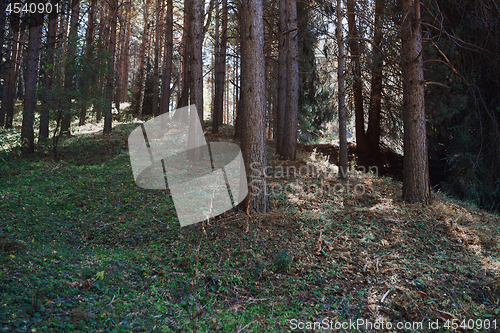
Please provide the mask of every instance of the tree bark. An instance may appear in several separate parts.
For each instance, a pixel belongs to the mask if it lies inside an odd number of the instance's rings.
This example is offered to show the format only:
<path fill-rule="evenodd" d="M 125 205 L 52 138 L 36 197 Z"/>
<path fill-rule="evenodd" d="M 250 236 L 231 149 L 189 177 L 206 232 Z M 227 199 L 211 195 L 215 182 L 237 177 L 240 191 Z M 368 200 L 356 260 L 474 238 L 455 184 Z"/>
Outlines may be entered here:
<path fill-rule="evenodd" d="M 68 41 L 68 56 L 67 67 L 65 71 L 65 76 L 64 89 L 67 94 L 64 109 L 64 115 L 62 116 L 61 129 L 61 135 L 71 135 L 70 128 L 73 109 L 73 103 L 72 99 L 76 97 L 74 93 L 75 89 L 73 81 L 76 70 L 76 48 L 80 6 L 80 0 L 72 0 L 70 29 Z"/>
<path fill-rule="evenodd" d="M 146 52 L 148 40 L 148 31 L 149 27 L 148 18 L 148 13 L 149 1 L 147 0 L 144 6 L 144 15 L 145 19 L 143 32 L 138 61 L 139 62 L 138 75 L 136 75 L 136 82 L 134 82 L 134 91 L 133 97 L 134 113 L 139 114 L 140 118 L 142 116 L 143 100 L 143 87 L 145 83 L 146 75 Z"/>
<path fill-rule="evenodd" d="M 220 40 L 217 38 L 216 45 L 218 46 L 216 49 L 216 62 L 215 88 L 214 109 L 213 126 L 212 133 L 217 133 L 219 128 L 223 123 L 223 113 L 226 67 L 226 58 L 227 36 L 227 0 L 222 0 L 222 28 Z M 216 27 L 218 27 L 219 14 L 218 11 L 219 6 L 217 5 Z M 216 30 L 216 36 L 218 37 L 218 30 Z"/>
<path fill-rule="evenodd" d="M 16 70 L 15 69 L 16 75 L 16 84 L 14 88 L 15 92 L 14 102 L 18 99 L 21 101 L 24 101 L 25 89 L 25 77 L 24 79 L 25 74 L 24 72 L 25 68 L 24 63 L 25 53 L 25 49 L 27 33 L 27 28 L 26 19 L 23 19 L 23 23 L 21 23 L 19 41 L 19 45 L 17 53 Z"/>
<path fill-rule="evenodd" d="M 123 5 L 118 5 L 119 10 L 117 10 L 117 22 L 120 22 L 119 28 L 117 25 L 117 31 L 116 33 L 117 37 L 115 49 L 115 66 L 114 71 L 115 75 L 114 79 L 115 83 L 114 82 L 113 102 L 118 113 L 120 113 L 121 103 L 121 98 L 123 67 L 124 60 L 123 59 L 124 55 L 124 51 L 125 27 L 123 13 Z"/>
<path fill-rule="evenodd" d="M 120 101 L 124 102 L 128 100 L 127 96 L 128 88 L 129 77 L 130 61 L 130 47 L 132 24 L 131 26 L 132 14 L 132 6 L 131 4 L 127 6 L 127 22 L 126 35 L 123 47 L 124 49 L 123 70 Z"/>
<path fill-rule="evenodd" d="M 109 2 L 110 6 L 110 30 L 109 53 L 110 53 L 109 70 L 106 87 L 106 104 L 104 118 L 104 126 L 103 133 L 107 134 L 111 133 L 112 129 L 112 106 L 113 98 L 114 78 L 116 45 L 117 31 L 118 0 L 112 0 Z"/>
<path fill-rule="evenodd" d="M 286 56 L 286 79 L 287 83 L 286 90 L 286 109 L 284 121 L 283 143 L 282 154 L 281 158 L 287 160 L 295 160 L 296 156 L 297 136 L 298 114 L 299 75 L 298 56 L 297 11 L 296 4 L 296 0 L 286 0 L 286 8 L 288 37 L 287 38 L 288 44 Z"/>
<path fill-rule="evenodd" d="M 0 114 L 5 115 L 5 128 L 12 128 L 13 124 L 14 106 L 17 82 L 17 71 L 16 73 L 18 51 L 21 46 L 19 42 L 20 19 L 19 14 L 12 12 L 10 16 L 9 43 L 8 48 L 10 51 L 10 60 L 7 67 L 4 87 L 4 91 L 2 101 L 2 110 Z"/>
<path fill-rule="evenodd" d="M 182 77 L 180 89 L 181 89 L 178 100 L 178 108 L 184 107 L 189 104 L 189 93 L 191 84 L 190 79 L 191 81 L 190 69 L 189 67 L 192 61 L 192 48 L 191 35 L 190 31 L 191 31 L 192 4 L 192 0 L 184 0 L 184 25 L 182 41 L 181 40 L 182 48 Z"/>
<path fill-rule="evenodd" d="M 348 25 L 350 37 L 348 45 L 351 56 L 351 60 L 353 76 L 353 91 L 354 99 L 355 119 L 356 141 L 357 150 L 360 155 L 367 152 L 367 142 L 365 128 L 362 77 L 360 60 L 359 39 L 358 41 L 359 36 L 356 24 L 355 5 L 355 0 L 347 0 L 347 11 Z"/>
<path fill-rule="evenodd" d="M 101 6 L 100 15 L 100 20 L 98 36 L 97 43 L 98 43 L 97 50 L 98 48 L 96 60 L 98 64 L 98 68 L 103 68 L 103 54 L 105 49 L 108 48 L 109 36 L 109 6 L 107 3 Z M 94 72 L 94 77 L 93 82 L 95 85 L 95 94 L 97 98 L 97 102 L 94 106 L 96 110 L 96 118 L 97 122 L 101 122 L 103 113 L 105 107 L 106 91 L 106 76 L 100 73 Z"/>
<path fill-rule="evenodd" d="M 381 121 L 381 112 L 382 90 L 383 57 L 380 51 L 382 44 L 383 37 L 382 24 L 382 17 L 384 9 L 385 0 L 375 0 L 375 16 L 374 37 L 374 45 L 373 52 L 371 85 L 368 127 L 366 134 L 368 146 L 368 150 L 374 158 L 378 158 L 380 151 Z"/>
<path fill-rule="evenodd" d="M 36 110 L 36 94 L 39 63 L 39 55 L 40 41 L 43 23 L 43 13 L 37 12 L 30 15 L 30 22 L 27 63 L 26 86 L 26 94 L 24 102 L 24 106 L 21 133 L 21 151 L 23 155 L 34 153 L 34 117 Z M 35 0 L 34 3 L 38 5 L 42 0 Z"/>
<path fill-rule="evenodd" d="M 216 89 L 212 89 L 213 96 L 212 115 L 212 133 L 218 133 L 219 122 L 218 117 L 219 117 L 218 110 L 219 112 L 218 101 L 216 96 L 218 93 L 219 68 L 220 46 L 220 8 L 219 1 L 217 0 L 215 4 L 216 8 L 215 13 L 215 20 L 214 43 L 214 51 L 213 53 L 214 57 L 213 61 L 214 67 L 214 71 L 213 80 L 214 84 L 211 86 Z"/>
<path fill-rule="evenodd" d="M 430 191 L 428 160 L 424 98 L 424 84 L 422 50 L 422 34 L 420 16 L 420 0 L 398 0 L 403 19 L 401 27 L 403 88 L 403 110 L 404 132 L 404 163 L 402 197 L 407 202 L 420 202 L 427 204 L 431 202 Z"/>
<path fill-rule="evenodd" d="M 224 122 L 223 106 L 224 104 L 224 93 L 226 85 L 226 58 L 227 54 L 228 24 L 228 7 L 227 0 L 222 0 L 222 31 L 220 47 L 220 62 L 219 67 L 220 73 L 219 77 L 220 81 L 219 83 L 220 89 L 220 115 L 218 125 L 221 126 Z"/>
<path fill-rule="evenodd" d="M 95 9 L 97 0 L 91 0 L 88 17 L 87 29 L 86 34 L 85 57 L 85 61 L 90 65 L 93 61 L 92 47 L 94 35 L 95 23 Z M 91 83 L 91 73 L 86 73 L 90 75 L 83 79 L 82 86 L 82 98 L 80 110 L 79 121 L 80 126 L 84 125 L 86 120 L 86 111 L 87 111 L 89 95 Z"/>
<path fill-rule="evenodd" d="M 5 57 L 6 59 L 3 72 L 4 76 L 2 100 L 0 111 L 0 126 L 6 126 L 6 115 L 8 107 L 9 101 L 9 96 L 11 76 L 11 69 L 13 65 L 13 55 L 15 54 L 13 51 L 15 47 L 14 38 L 14 30 L 19 29 L 19 16 L 12 12 L 9 18 L 10 24 L 8 38 L 7 48 Z"/>
<path fill-rule="evenodd" d="M 166 44 L 165 47 L 165 53 L 163 66 L 162 81 L 161 97 L 160 102 L 160 114 L 165 114 L 163 113 L 169 112 L 169 108 L 171 92 L 171 87 L 170 89 L 171 81 L 172 64 L 173 56 L 173 0 L 167 0 L 167 9 L 165 22 L 166 26 L 165 33 L 166 34 L 165 39 Z"/>
<path fill-rule="evenodd" d="M 275 121 L 274 120 L 275 116 L 274 107 L 274 92 L 272 86 L 273 82 L 272 78 L 273 72 L 273 64 L 275 60 L 273 56 L 273 43 L 269 42 L 264 45 L 265 67 L 266 91 L 266 133 L 268 139 L 272 139 Z M 264 38 L 268 41 L 272 41 L 274 38 L 274 25 L 275 15 L 273 2 L 270 1 L 267 6 L 267 13 L 266 10 L 266 2 L 264 5 L 265 17 L 270 17 L 265 22 Z"/>
<path fill-rule="evenodd" d="M 4 51 L 5 30 L 6 16 L 6 1 L 1 1 L 0 4 L 0 80 L 4 78 L 4 65 L 3 67 Z M 3 126 L 4 118 L 4 114 L 2 113 L 0 108 L 0 127 Z"/>
<path fill-rule="evenodd" d="M 244 112 L 243 113 L 242 140 L 242 153 L 245 165 L 248 182 L 248 189 L 249 195 L 243 204 L 248 206 L 250 212 L 269 212 L 269 199 L 266 170 L 267 164 L 266 152 L 265 121 L 265 62 L 263 50 L 264 46 L 263 23 L 263 0 L 245 0 L 241 2 L 242 14 L 242 29 L 241 33 L 243 46 L 241 54 L 242 58 L 242 75 L 245 79 L 242 82 Z"/>
<path fill-rule="evenodd" d="M 155 34 L 155 54 L 153 70 L 153 90 L 152 111 L 154 117 L 159 115 L 159 70 L 160 46 L 161 45 L 160 38 L 160 4 L 161 0 L 157 0 L 156 7 L 156 11 Z"/>
<path fill-rule="evenodd" d="M 202 47 L 203 42 L 204 2 L 203 0 L 192 0 L 192 19 L 191 28 L 192 56 L 192 61 L 190 67 L 191 79 L 192 85 L 190 93 L 191 104 L 195 104 L 197 108 L 199 118 L 201 123 L 203 124 L 203 70 Z"/>
<path fill-rule="evenodd" d="M 239 68 L 239 76 L 237 73 L 235 77 L 235 82 L 239 81 L 239 85 L 236 90 L 235 94 L 236 100 L 237 100 L 235 104 L 236 108 L 235 125 L 234 140 L 242 140 L 243 125 L 243 121 L 245 109 L 243 103 L 245 99 L 243 95 L 244 95 L 244 91 L 242 88 L 244 84 L 245 78 L 242 74 L 242 63 L 243 43 L 242 39 L 243 23 L 243 9 L 241 3 L 239 3 L 237 14 L 238 19 L 239 31 L 239 53 L 240 57 L 236 59 L 236 63 L 239 59 L 239 66 L 234 66 Z"/>
<path fill-rule="evenodd" d="M 342 17 L 341 0 L 337 0 L 337 28 L 338 58 L 338 96 L 339 118 L 339 144 L 340 148 L 339 153 L 339 176 L 343 179 L 347 178 L 348 174 L 348 163 L 347 142 L 346 119 L 345 99 L 344 70 L 344 44 L 342 30 Z"/>
<path fill-rule="evenodd" d="M 50 111 L 53 107 L 54 98 L 51 92 L 52 84 L 54 73 L 54 63 L 55 57 L 54 53 L 56 40 L 58 13 L 55 11 L 49 13 L 49 19 L 47 37 L 46 59 L 44 75 L 44 89 L 45 93 L 41 96 L 42 99 L 41 104 L 42 110 L 40 115 L 39 136 L 39 142 L 48 139 L 49 133 L 49 127 Z M 51 2 L 54 7 L 58 0 L 52 0 Z"/>

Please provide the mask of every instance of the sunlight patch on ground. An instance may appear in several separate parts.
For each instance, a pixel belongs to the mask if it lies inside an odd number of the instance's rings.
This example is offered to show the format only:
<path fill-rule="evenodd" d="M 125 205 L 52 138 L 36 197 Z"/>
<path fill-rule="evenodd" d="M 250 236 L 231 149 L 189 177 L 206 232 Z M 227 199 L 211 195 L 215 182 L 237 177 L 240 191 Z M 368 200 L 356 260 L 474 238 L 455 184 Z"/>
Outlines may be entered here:
<path fill-rule="evenodd" d="M 377 204 L 370 208 L 368 209 L 372 211 L 385 212 L 392 212 L 396 213 L 398 211 L 398 207 L 394 205 L 394 203 L 393 199 L 383 198 L 381 198 L 382 203 Z"/>

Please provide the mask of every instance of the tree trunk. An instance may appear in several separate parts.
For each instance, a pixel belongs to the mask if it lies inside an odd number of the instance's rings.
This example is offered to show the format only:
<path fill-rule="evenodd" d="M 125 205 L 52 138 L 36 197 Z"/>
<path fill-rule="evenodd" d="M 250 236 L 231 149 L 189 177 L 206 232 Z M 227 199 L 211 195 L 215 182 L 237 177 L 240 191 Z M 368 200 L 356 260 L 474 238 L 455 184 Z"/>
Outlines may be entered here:
<path fill-rule="evenodd" d="M 368 127 L 366 137 L 367 135 L 368 150 L 375 159 L 379 156 L 380 150 L 381 122 L 382 83 L 383 61 L 383 57 L 380 51 L 382 44 L 383 37 L 382 24 L 382 17 L 384 10 L 385 0 L 375 0 L 375 16 L 374 37 L 374 45 L 373 52 L 371 85 Z"/>
<path fill-rule="evenodd" d="M 117 38 L 115 46 L 115 58 L 114 65 L 115 63 L 114 71 L 115 75 L 114 79 L 115 83 L 114 82 L 113 102 L 118 113 L 120 113 L 121 95 L 122 84 L 123 66 L 124 36 L 125 32 L 125 28 L 123 22 L 124 18 L 122 14 L 123 12 L 123 6 L 118 5 L 119 11 L 117 9 L 116 20 L 120 22 L 119 31 L 117 25 L 117 33 L 116 31 Z"/>
<path fill-rule="evenodd" d="M 173 0 L 167 0 L 167 8 L 166 17 L 165 24 L 166 22 L 165 37 L 165 51 L 163 67 L 161 96 L 160 103 L 160 114 L 165 114 L 163 113 L 169 112 L 169 108 L 171 92 L 171 87 L 170 89 L 171 81 L 172 64 L 173 56 Z"/>
<path fill-rule="evenodd" d="M 1 1 L 0 4 L 0 79 L 3 79 L 4 75 L 3 77 L 4 71 L 3 73 L 4 68 L 2 65 L 4 54 L 4 49 L 3 44 L 4 46 L 6 15 L 6 1 Z M 4 125 L 3 124 L 3 119 L 1 115 L 0 116 L 0 126 Z"/>
<path fill-rule="evenodd" d="M 353 88 L 355 116 L 356 143 L 358 154 L 360 155 L 368 151 L 367 148 L 367 142 L 365 130 L 363 91 L 361 66 L 360 62 L 359 37 L 356 24 L 355 5 L 355 0 L 347 0 L 347 11 L 348 25 L 350 37 L 348 45 L 351 56 L 351 60 L 353 76 Z"/>
<path fill-rule="evenodd" d="M 16 64 L 16 75 L 17 81 L 16 79 L 15 94 L 14 101 L 17 101 L 17 96 L 20 101 L 24 101 L 25 89 L 25 82 L 24 75 L 25 65 L 24 67 L 25 50 L 27 31 L 27 24 L 23 23 L 21 25 L 19 41 L 19 45 Z M 22 20 L 25 21 L 25 19 Z"/>
<path fill-rule="evenodd" d="M 222 32 L 220 46 L 220 62 L 219 67 L 220 73 L 219 77 L 220 81 L 219 83 L 220 89 L 220 114 L 219 121 L 218 125 L 221 126 L 224 122 L 223 110 L 224 100 L 224 93 L 226 85 L 226 64 L 227 46 L 227 42 L 228 34 L 227 36 L 228 28 L 228 9 L 227 0 L 222 0 Z"/>
<path fill-rule="evenodd" d="M 339 144 L 340 148 L 339 153 L 339 172 L 340 178 L 345 179 L 348 175 L 348 161 L 347 142 L 346 119 L 345 99 L 344 70 L 344 43 L 342 33 L 342 23 L 341 0 L 337 0 L 337 39 L 339 56 L 338 54 L 338 95 L 339 117 Z"/>
<path fill-rule="evenodd" d="M 13 124 L 14 106 L 16 94 L 17 78 L 17 71 L 16 73 L 18 52 L 21 47 L 19 41 L 20 19 L 19 14 L 12 12 L 10 16 L 9 46 L 10 52 L 10 59 L 7 73 L 5 80 L 4 90 L 2 104 L 2 114 L 5 114 L 5 128 L 12 128 Z"/>
<path fill-rule="evenodd" d="M 97 49 L 98 49 L 97 53 L 96 62 L 98 63 L 97 67 L 102 69 L 102 57 L 104 50 L 108 47 L 107 43 L 109 42 L 109 20 L 107 19 L 109 16 L 109 7 L 107 4 L 101 6 L 100 15 L 100 20 L 97 43 L 98 44 Z M 95 94 L 97 98 L 97 102 L 95 103 L 94 107 L 96 111 L 96 121 L 99 122 L 102 120 L 103 109 L 105 108 L 105 90 L 106 78 L 100 73 L 94 72 L 93 77 L 93 82 L 95 85 Z"/>
<path fill-rule="evenodd" d="M 87 29 L 86 34 L 85 57 L 85 61 L 90 65 L 93 61 L 92 47 L 94 35 L 95 23 L 95 9 L 97 0 L 91 0 L 91 2 L 88 17 Z M 82 87 L 82 96 L 80 112 L 79 119 L 79 125 L 81 126 L 85 124 L 86 118 L 86 111 L 87 111 L 89 95 L 91 83 L 90 76 L 91 78 L 91 73 L 86 73 L 90 75 L 83 78 Z"/>
<path fill-rule="evenodd" d="M 160 4 L 161 0 L 157 0 L 156 9 L 155 35 L 155 54 L 153 72 L 153 96 L 152 105 L 153 103 L 152 110 L 153 116 L 158 116 L 159 114 L 159 69 L 160 47 L 161 44 L 160 39 Z"/>
<path fill-rule="evenodd" d="M 287 83 L 286 110 L 284 124 L 283 140 L 282 159 L 289 160 L 295 160 L 296 156 L 297 140 L 298 111 L 299 93 L 299 76 L 298 53 L 297 13 L 296 0 L 286 0 L 287 27 L 289 32 L 288 35 L 288 48 L 286 58 L 286 76 Z"/>
<path fill-rule="evenodd" d="M 203 70 L 202 47 L 203 42 L 204 0 L 192 0 L 192 21 L 191 25 L 192 59 L 190 67 L 191 79 L 192 85 L 190 93 L 191 104 L 195 104 L 197 109 L 200 122 L 203 124 Z"/>
<path fill-rule="evenodd" d="M 235 96 L 236 103 L 235 104 L 236 110 L 235 123 L 234 128 L 235 126 L 234 139 L 237 140 L 242 140 L 243 125 L 243 121 L 245 109 L 243 103 L 245 99 L 243 95 L 244 95 L 244 91 L 242 88 L 244 84 L 245 77 L 241 76 L 242 70 L 242 63 L 243 43 L 242 39 L 243 23 L 243 10 L 240 2 L 237 13 L 239 28 L 239 53 L 240 57 L 236 59 L 237 64 L 239 58 L 239 76 L 238 73 L 235 76 L 235 82 L 239 81 L 239 85 L 236 89 Z"/>
<path fill-rule="evenodd" d="M 178 108 L 180 108 L 189 105 L 189 92 L 191 84 L 190 81 L 191 75 L 189 74 L 192 55 L 191 46 L 192 45 L 190 33 L 191 29 L 191 22 L 192 12 L 191 14 L 192 0 L 184 0 L 184 25 L 182 41 L 182 78 L 181 82 L 182 86 L 180 88 L 181 90 L 178 101 Z"/>
<path fill-rule="evenodd" d="M 273 64 L 275 60 L 273 56 L 273 43 L 269 42 L 265 44 L 264 50 L 265 62 L 266 95 L 266 135 L 268 139 L 271 139 L 273 135 L 274 121 L 274 104 L 272 84 L 272 76 Z M 274 9 L 275 9 L 271 2 L 270 2 L 268 6 L 268 13 L 265 12 L 265 16 L 270 18 L 266 21 L 264 35 L 265 40 L 269 41 L 273 40 L 274 36 L 274 19 L 275 21 Z M 264 9 L 266 6 L 264 3 Z"/>
<path fill-rule="evenodd" d="M 21 134 L 21 151 L 23 155 L 34 153 L 34 117 L 36 110 L 36 95 L 39 61 L 39 53 L 40 41 L 43 24 L 43 14 L 38 12 L 30 15 L 29 41 L 28 44 L 27 70 L 26 77 L 26 94 L 24 104 L 23 116 Z M 38 5 L 42 0 L 35 0 L 34 3 Z"/>
<path fill-rule="evenodd" d="M 10 16 L 10 23 L 6 56 L 5 66 L 4 71 L 4 75 L 3 90 L 1 107 L 0 112 L 0 126 L 4 126 L 7 127 L 6 116 L 8 112 L 10 101 L 10 91 L 11 83 L 14 79 L 11 73 L 11 69 L 15 66 L 15 57 L 17 46 L 14 37 L 17 36 L 15 32 L 19 30 L 19 15 L 12 12 Z"/>
<path fill-rule="evenodd" d="M 131 26 L 132 14 L 132 7 L 130 4 L 127 8 L 127 22 L 126 35 L 123 47 L 124 49 L 123 66 L 123 70 L 121 88 L 121 92 L 120 101 L 125 103 L 128 99 L 127 97 L 129 77 L 130 61 L 130 47 L 132 24 Z"/>
<path fill-rule="evenodd" d="M 407 202 L 420 202 L 427 204 L 431 202 L 430 193 L 428 159 L 426 136 L 426 126 L 424 100 L 424 84 L 422 50 L 422 34 L 420 18 L 420 0 L 399 0 L 403 21 L 401 27 L 402 48 L 403 98 L 404 144 L 404 163 L 402 197 Z"/>
<path fill-rule="evenodd" d="M 118 0 L 111 0 L 109 4 L 110 4 L 110 31 L 109 54 L 110 52 L 109 71 L 107 80 L 106 95 L 106 104 L 104 118 L 104 126 L 103 133 L 107 134 L 111 133 L 112 129 L 112 106 L 113 98 L 114 78 L 116 45 L 117 31 Z"/>
<path fill-rule="evenodd" d="M 241 33 L 243 46 L 241 54 L 242 58 L 242 77 L 246 78 L 242 82 L 242 103 L 245 109 L 243 113 L 242 140 L 242 153 L 245 165 L 248 182 L 248 189 L 249 195 L 243 204 L 248 206 L 250 212 L 269 212 L 269 198 L 266 173 L 267 161 L 266 155 L 265 118 L 265 62 L 263 50 L 264 45 L 263 24 L 263 0 L 245 0 L 241 3 L 242 13 L 242 29 Z"/>
<path fill-rule="evenodd" d="M 227 0 L 223 0 L 222 5 L 222 32 L 219 43 L 218 37 L 219 15 L 219 6 L 217 3 L 216 20 L 216 54 L 215 67 L 216 65 L 215 86 L 214 112 L 212 133 L 217 133 L 219 128 L 223 123 L 223 110 L 225 82 L 226 66 L 227 29 Z"/>
<path fill-rule="evenodd" d="M 67 94 L 67 99 L 64 108 L 64 113 L 61 124 L 61 135 L 70 135 L 70 128 L 73 109 L 73 103 L 72 99 L 76 98 L 75 89 L 73 81 L 76 70 L 76 53 L 77 35 L 79 18 L 80 4 L 80 0 L 72 0 L 70 30 L 68 44 L 68 60 L 67 64 L 68 66 L 65 71 L 65 77 L 64 88 Z"/>
<path fill-rule="evenodd" d="M 211 86 L 216 89 L 212 89 L 213 96 L 212 103 L 213 101 L 212 110 L 212 133 L 218 133 L 219 122 L 218 117 L 219 117 L 218 110 L 218 100 L 216 100 L 216 94 L 218 94 L 219 67 L 220 47 L 220 11 L 219 0 L 217 0 L 215 6 L 216 6 L 215 17 L 214 47 L 214 51 L 213 53 L 214 57 L 213 61 L 214 67 L 214 71 L 213 80 L 214 84 Z"/>
<path fill-rule="evenodd" d="M 146 51 L 148 40 L 148 31 L 149 27 L 148 18 L 148 13 L 149 1 L 146 1 L 144 8 L 144 15 L 145 19 L 143 32 L 138 62 L 139 62 L 138 75 L 136 75 L 136 82 L 134 82 L 134 91 L 133 97 L 134 113 L 138 114 L 142 117 L 143 86 L 145 82 L 146 70 Z"/>
<path fill-rule="evenodd" d="M 51 91 L 54 72 L 54 63 L 55 55 L 54 55 L 56 39 L 58 15 L 57 11 L 49 12 L 49 20 L 47 36 L 46 61 L 44 75 L 44 92 L 41 97 L 42 99 L 41 104 L 42 110 L 40 115 L 39 142 L 48 139 L 49 133 L 49 127 L 50 111 L 53 107 L 54 97 Z M 54 7 L 58 0 L 52 0 L 51 2 Z"/>

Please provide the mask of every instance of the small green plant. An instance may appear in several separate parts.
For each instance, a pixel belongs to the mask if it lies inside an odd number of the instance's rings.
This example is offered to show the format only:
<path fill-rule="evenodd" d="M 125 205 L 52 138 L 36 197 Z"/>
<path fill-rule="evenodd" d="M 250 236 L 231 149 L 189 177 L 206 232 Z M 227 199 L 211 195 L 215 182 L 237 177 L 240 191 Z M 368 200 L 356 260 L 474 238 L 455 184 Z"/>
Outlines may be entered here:
<path fill-rule="evenodd" d="M 275 269 L 279 272 L 288 273 L 291 268 L 291 267 L 293 260 L 292 256 L 289 255 L 288 250 L 289 249 L 285 249 L 277 254 L 274 259 L 273 261 L 273 265 Z"/>
<path fill-rule="evenodd" d="M 207 287 L 210 291 L 215 292 L 227 292 L 227 288 L 223 285 L 223 282 L 218 276 L 209 274 L 205 279 L 207 283 Z"/>
<path fill-rule="evenodd" d="M 193 295 L 190 295 L 187 301 L 181 301 L 179 305 L 184 311 L 189 318 L 188 321 L 186 321 L 183 323 L 189 325 L 192 331 L 194 331 L 195 327 L 195 319 L 203 314 L 203 309 L 198 303 Z"/>
<path fill-rule="evenodd" d="M 264 270 L 266 266 L 264 262 L 259 260 L 259 261 L 255 263 L 254 272 L 254 278 L 258 280 L 259 280 L 262 278 Z"/>

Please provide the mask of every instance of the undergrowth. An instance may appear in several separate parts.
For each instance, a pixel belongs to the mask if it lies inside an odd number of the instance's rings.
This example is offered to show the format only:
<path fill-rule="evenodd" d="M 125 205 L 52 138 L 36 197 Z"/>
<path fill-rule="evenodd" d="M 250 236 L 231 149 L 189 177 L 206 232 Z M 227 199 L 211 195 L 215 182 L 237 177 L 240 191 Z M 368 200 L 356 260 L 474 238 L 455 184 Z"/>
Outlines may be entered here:
<path fill-rule="evenodd" d="M 399 200 L 401 184 L 388 178 L 353 172 L 348 184 L 332 176 L 333 165 L 319 155 L 300 152 L 298 162 L 278 162 L 270 148 L 270 185 L 279 190 L 271 198 L 272 210 L 269 214 L 251 215 L 249 232 L 245 232 L 247 215 L 240 211 L 230 211 L 206 223 L 180 228 L 169 191 L 145 190 L 135 185 L 126 146 L 128 134 L 138 124 L 123 124 L 115 128 L 111 136 L 90 133 L 62 140 L 57 161 L 42 146 L 33 157 L 24 158 L 17 155 L 15 149 L 0 154 L 0 327 L 7 332 L 41 331 L 46 332 L 140 332 L 144 331 L 165 332 L 283 332 L 314 322 L 338 324 L 361 320 L 373 323 L 422 323 L 422 330 L 418 326 L 406 331 L 427 332 L 431 324 L 437 321 L 441 332 L 466 331 L 462 328 L 444 328 L 446 320 L 474 320 L 476 332 L 492 332 L 491 323 L 496 319 L 499 327 L 500 298 L 499 217 L 435 194 L 432 205 L 407 204 Z M 343 328 L 342 332 L 380 331 L 363 326 Z M 298 173 L 279 174 L 287 167 Z M 314 175 L 304 165 L 315 166 Z M 225 138 L 209 136 L 210 141 Z M 489 319 L 490 329 L 483 328 Z"/>

